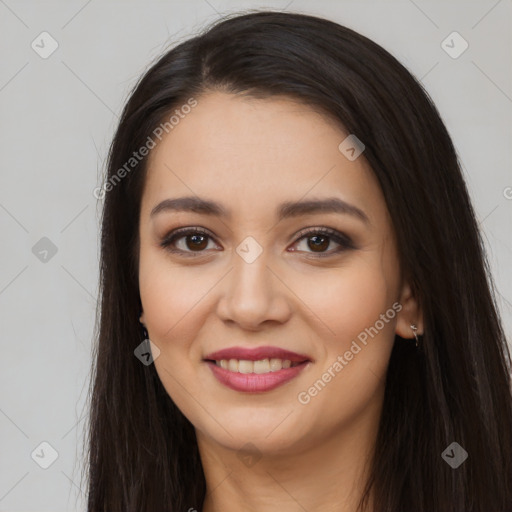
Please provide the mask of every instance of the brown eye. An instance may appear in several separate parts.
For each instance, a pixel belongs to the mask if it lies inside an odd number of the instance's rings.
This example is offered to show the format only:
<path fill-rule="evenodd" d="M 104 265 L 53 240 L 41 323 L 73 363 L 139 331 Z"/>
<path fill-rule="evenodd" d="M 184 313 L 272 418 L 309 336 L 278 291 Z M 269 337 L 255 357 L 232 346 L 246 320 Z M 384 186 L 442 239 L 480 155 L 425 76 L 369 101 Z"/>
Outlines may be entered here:
<path fill-rule="evenodd" d="M 202 234 L 191 234 L 184 237 L 185 238 L 187 247 L 193 250 L 200 250 L 206 248 L 207 244 L 207 236 Z"/>
<path fill-rule="evenodd" d="M 192 256 L 201 255 L 208 246 L 211 235 L 201 228 L 184 228 L 172 232 L 164 238 L 160 245 L 170 252 L 173 253 L 178 253 L 187 256 Z"/>
<path fill-rule="evenodd" d="M 356 249 L 351 239 L 343 233 L 330 228 L 316 228 L 314 229 L 304 230 L 300 233 L 296 244 L 305 240 L 307 241 L 305 250 L 301 249 L 292 251 L 302 252 L 319 257 L 333 256 L 349 249 Z M 176 230 L 172 232 L 164 238 L 160 245 L 170 252 L 176 254 L 186 256 L 199 256 L 207 252 L 208 242 L 213 238 L 211 234 L 202 228 L 184 228 Z M 332 250 L 328 250 L 333 241 L 339 247 Z"/>
<path fill-rule="evenodd" d="M 307 241 L 306 246 L 306 250 L 302 252 L 313 254 L 320 257 L 331 256 L 349 249 L 356 249 L 351 239 L 343 233 L 330 228 L 316 228 L 314 229 L 304 230 L 299 233 L 299 238 L 296 243 L 305 240 Z M 339 246 L 339 248 L 328 251 L 327 250 L 333 240 Z"/>
<path fill-rule="evenodd" d="M 317 251 L 322 252 L 328 248 L 330 243 L 329 237 L 321 235 L 322 236 L 314 235 L 308 238 L 308 247 L 312 249 L 315 253 Z"/>

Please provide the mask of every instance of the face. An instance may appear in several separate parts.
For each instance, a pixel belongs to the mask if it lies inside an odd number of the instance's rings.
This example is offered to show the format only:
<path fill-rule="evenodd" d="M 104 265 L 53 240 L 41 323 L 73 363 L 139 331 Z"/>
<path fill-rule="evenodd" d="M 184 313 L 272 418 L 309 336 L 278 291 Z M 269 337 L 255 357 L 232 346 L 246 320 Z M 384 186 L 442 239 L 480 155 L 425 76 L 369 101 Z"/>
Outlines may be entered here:
<path fill-rule="evenodd" d="M 252 99 L 216 92 L 197 97 L 198 105 L 173 128 L 151 152 L 141 208 L 139 281 L 143 312 L 141 319 L 160 354 L 155 361 L 156 370 L 168 394 L 201 435 L 226 448 L 238 449 L 249 441 L 266 453 L 298 453 L 380 411 L 384 387 L 384 380 L 395 333 L 409 338 L 414 306 L 407 284 L 402 281 L 391 221 L 379 186 L 362 154 L 352 161 L 337 147 L 349 135 L 333 122 L 304 105 L 285 98 Z M 213 352 L 236 347 L 243 349 L 267 348 L 252 358 L 269 362 L 220 363 L 227 369 L 205 360 Z M 165 201 L 187 197 L 215 203 L 219 208 L 177 206 Z M 337 209 L 309 209 L 289 204 L 331 200 Z M 287 369 L 289 355 L 269 352 L 268 347 L 291 351 L 301 357 Z M 244 353 L 235 359 L 251 358 Z"/>

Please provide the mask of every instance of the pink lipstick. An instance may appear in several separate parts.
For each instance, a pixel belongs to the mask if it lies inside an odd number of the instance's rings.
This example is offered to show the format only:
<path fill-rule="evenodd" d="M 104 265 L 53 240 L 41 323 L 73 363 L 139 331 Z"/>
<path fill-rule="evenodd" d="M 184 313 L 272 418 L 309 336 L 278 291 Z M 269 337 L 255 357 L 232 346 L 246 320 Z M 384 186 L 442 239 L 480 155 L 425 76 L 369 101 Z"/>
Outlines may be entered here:
<path fill-rule="evenodd" d="M 295 378 L 313 360 L 308 356 L 277 347 L 266 346 L 253 348 L 234 347 L 221 350 L 208 354 L 204 359 L 219 382 L 234 390 L 244 392 L 262 392 L 269 391 Z M 243 372 L 238 372 L 239 364 L 245 368 Z"/>

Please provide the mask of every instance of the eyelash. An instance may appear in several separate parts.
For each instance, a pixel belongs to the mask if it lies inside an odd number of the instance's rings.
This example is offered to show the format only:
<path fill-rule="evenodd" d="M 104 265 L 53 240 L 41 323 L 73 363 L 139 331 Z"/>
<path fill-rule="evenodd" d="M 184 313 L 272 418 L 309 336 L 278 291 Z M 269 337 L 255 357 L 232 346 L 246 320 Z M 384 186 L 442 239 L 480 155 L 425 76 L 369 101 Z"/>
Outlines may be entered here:
<path fill-rule="evenodd" d="M 348 236 L 334 229 L 325 227 L 318 228 L 307 228 L 300 231 L 294 245 L 306 238 L 316 235 L 326 236 L 341 246 L 337 249 L 322 253 L 307 253 L 320 258 L 332 256 L 340 253 L 346 250 L 355 249 L 353 242 Z M 208 231 L 200 227 L 195 227 L 191 228 L 181 228 L 173 231 L 166 236 L 159 245 L 174 254 L 179 254 L 188 257 L 201 257 L 205 251 L 185 251 L 171 247 L 174 242 L 191 234 L 198 234 L 203 235 L 212 239 L 214 238 Z"/>

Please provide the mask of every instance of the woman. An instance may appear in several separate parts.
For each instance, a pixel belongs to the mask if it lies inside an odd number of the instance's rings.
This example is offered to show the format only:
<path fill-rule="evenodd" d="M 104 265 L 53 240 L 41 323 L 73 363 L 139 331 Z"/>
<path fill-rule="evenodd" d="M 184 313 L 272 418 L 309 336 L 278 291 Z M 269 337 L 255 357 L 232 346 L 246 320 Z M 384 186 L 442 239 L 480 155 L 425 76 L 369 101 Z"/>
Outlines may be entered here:
<path fill-rule="evenodd" d="M 111 147 L 104 196 L 101 247 L 101 306 L 90 424 L 89 511 L 144 511 L 320 510 L 388 512 L 503 512 L 512 510 L 512 424 L 510 356 L 494 299 L 492 281 L 474 214 L 452 142 L 432 101 L 411 74 L 385 50 L 360 34 L 325 19 L 298 14 L 257 12 L 224 20 L 165 54 L 139 81 L 127 103 Z"/>

